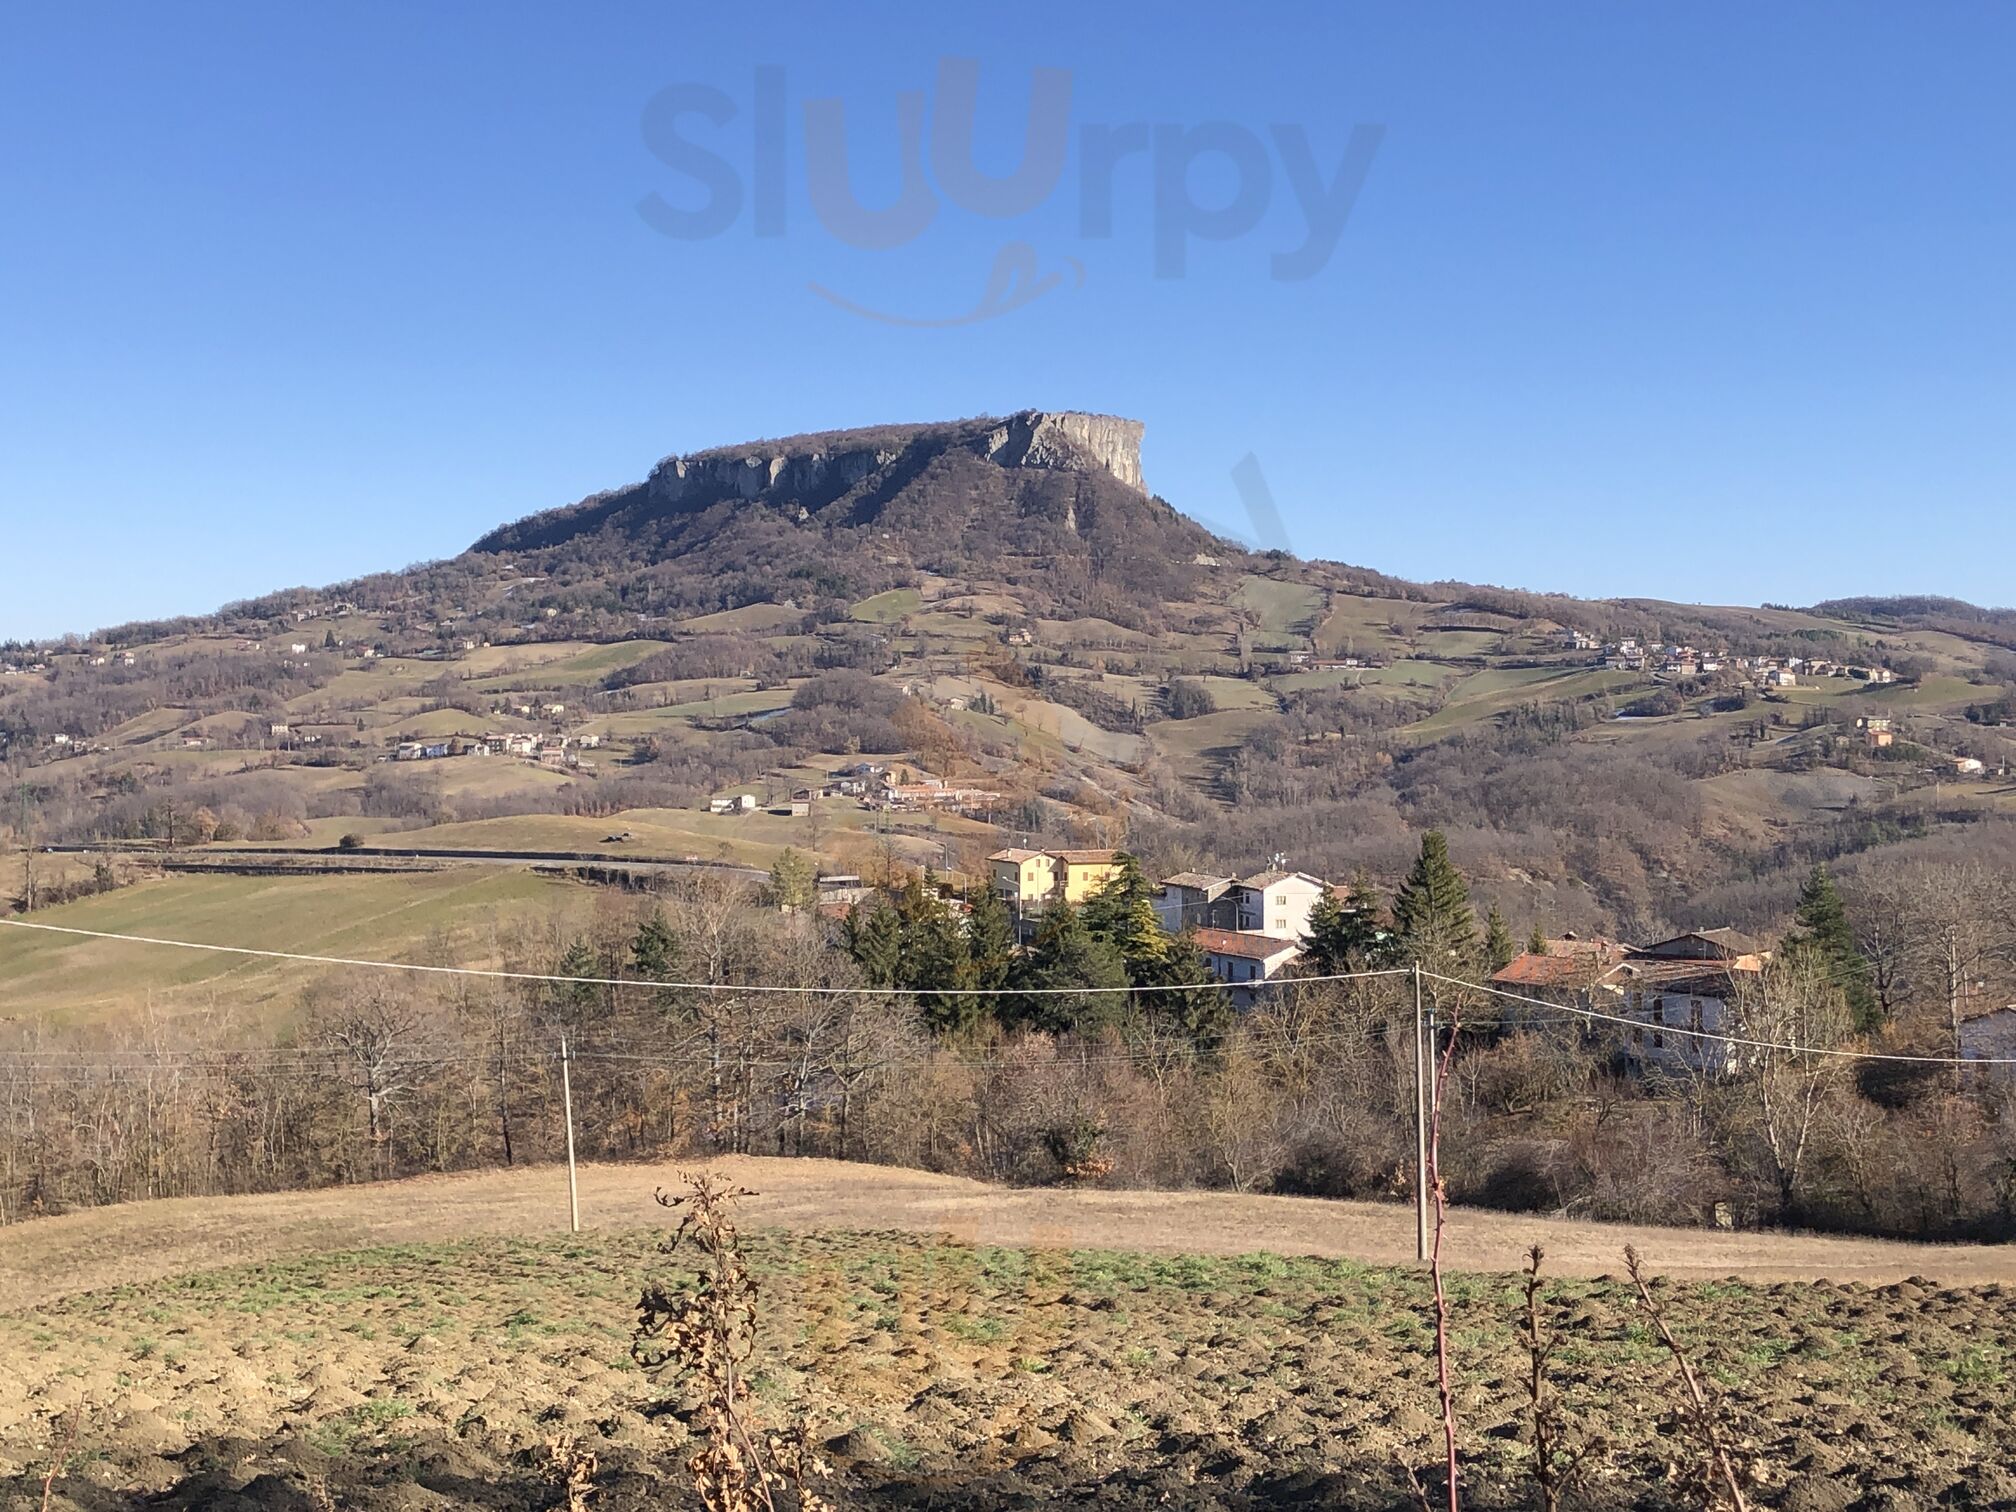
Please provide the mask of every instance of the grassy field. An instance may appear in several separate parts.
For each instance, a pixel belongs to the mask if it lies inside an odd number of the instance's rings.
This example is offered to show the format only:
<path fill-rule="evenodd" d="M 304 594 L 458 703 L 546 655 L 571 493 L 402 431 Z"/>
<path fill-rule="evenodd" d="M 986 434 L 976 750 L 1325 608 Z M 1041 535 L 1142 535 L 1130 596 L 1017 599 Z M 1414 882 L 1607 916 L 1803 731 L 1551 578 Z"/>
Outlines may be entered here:
<path fill-rule="evenodd" d="M 923 598 L 917 589 L 899 587 L 854 603 L 849 612 L 851 617 L 858 621 L 886 624 L 897 621 L 921 608 Z"/>
<path fill-rule="evenodd" d="M 1397 1508 L 1408 1504 L 1403 1466 L 1426 1470 L 1440 1455 L 1428 1289 L 1420 1272 L 1335 1256 L 1140 1248 L 1039 1234 L 1032 1249 L 984 1242 L 987 1188 L 946 1199 L 937 1234 L 802 1224 L 768 1230 L 759 1198 L 745 1245 L 764 1300 L 750 1376 L 753 1409 L 771 1426 L 799 1420 L 826 1450 L 841 1505 Z M 687 1432 L 662 1406 L 678 1389 L 638 1372 L 627 1353 L 636 1297 L 648 1278 L 688 1285 L 684 1256 L 664 1256 L 644 1191 L 665 1172 L 601 1169 L 632 1188 L 634 1225 L 552 1237 L 493 1234 L 348 1246 L 332 1232 L 317 1250 L 162 1273 L 146 1282 L 72 1291 L 0 1313 L 0 1489 L 34 1501 L 59 1413 L 78 1413 L 78 1452 L 53 1504 L 92 1509 L 152 1497 L 174 1506 L 397 1508 L 554 1505 L 541 1471 L 556 1433 L 577 1434 L 599 1458 L 597 1509 L 690 1504 L 676 1489 Z M 1723 1280 L 1657 1283 L 1662 1306 L 1720 1399 L 1759 1504 L 1795 1508 L 2002 1506 L 2015 1493 L 2010 1338 L 2016 1305 L 2003 1287 Z M 1552 1279 L 1541 1292 L 1542 1325 L 1559 1340 L 1549 1372 L 1576 1441 L 1601 1436 L 1588 1506 L 1663 1509 L 1679 1505 L 1669 1472 L 1691 1452 L 1671 1430 L 1672 1368 L 1632 1297 L 1613 1279 Z M 1477 1506 L 1525 1504 L 1522 1288 L 1507 1274 L 1457 1273 L 1449 1285 L 1464 1472 Z M 880 1187 L 929 1188 L 945 1179 L 854 1169 L 871 1224 Z M 783 1162 L 738 1162 L 734 1172 L 759 1189 L 799 1185 Z M 831 1163 L 808 1163 L 838 1214 L 851 1205 Z M 23 1243 L 49 1250 L 36 1225 L 0 1233 L 0 1260 Z M 381 1193 L 361 1190 L 318 1199 L 361 1207 Z M 221 1239 L 236 1204 L 207 1204 Z M 124 1229 L 140 1242 L 149 1214 L 134 1209 Z M 425 1183 L 384 1190 L 395 1209 Z M 1225 1199 L 1227 1215 L 1264 1199 Z"/>
<path fill-rule="evenodd" d="M 1626 672 L 1543 669 L 1493 669 L 1476 673 L 1456 683 L 1442 709 L 1408 728 L 1411 735 L 1439 735 L 1491 717 L 1524 704 L 1578 698 L 1627 688 L 1642 680 Z"/>
<path fill-rule="evenodd" d="M 412 960 L 430 939 L 448 943 L 461 964 L 493 964 L 499 956 L 498 933 L 514 920 L 560 911 L 578 891 L 523 870 L 456 865 L 438 872 L 373 876 L 262 877 L 174 875 L 35 914 L 34 922 L 100 931 L 308 953 Z M 148 1008 L 171 1015 L 198 1011 L 223 998 L 251 1018 L 284 1018 L 295 1012 L 298 990 L 324 968 L 4 929 L 0 934 L 0 972 L 8 1012 L 64 1021 L 121 1019 Z"/>
<path fill-rule="evenodd" d="M 1200 785 L 1209 783 L 1226 757 L 1251 733 L 1265 725 L 1272 717 L 1271 708 L 1222 709 L 1216 713 L 1182 721 L 1164 721 L 1148 725 L 1147 736 L 1181 776 Z"/>
<path fill-rule="evenodd" d="M 1242 579 L 1231 600 L 1234 606 L 1257 614 L 1261 631 L 1279 635 L 1307 635 L 1314 631 L 1325 607 L 1326 595 L 1322 589 L 1308 584 L 1282 581 L 1250 574 Z"/>

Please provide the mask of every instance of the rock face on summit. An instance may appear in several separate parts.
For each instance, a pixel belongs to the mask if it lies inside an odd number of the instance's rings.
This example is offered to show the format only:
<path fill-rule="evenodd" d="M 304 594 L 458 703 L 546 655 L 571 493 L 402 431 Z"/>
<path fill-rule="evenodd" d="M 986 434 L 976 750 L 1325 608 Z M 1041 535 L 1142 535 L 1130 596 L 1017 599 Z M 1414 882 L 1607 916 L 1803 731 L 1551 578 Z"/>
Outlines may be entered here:
<path fill-rule="evenodd" d="M 1140 421 L 1105 415 L 1076 412 L 1046 413 L 1030 411 L 1012 417 L 988 434 L 989 457 L 1007 464 L 1072 469 L 1090 459 L 1129 487 L 1145 492 L 1141 474 L 1140 445 L 1144 427 Z"/>
<path fill-rule="evenodd" d="M 643 481 L 508 524 L 476 542 L 473 552 L 523 554 L 543 572 L 570 583 L 599 582 L 626 605 L 650 604 L 654 613 L 688 612 L 787 598 L 796 603 L 857 599 L 926 573 L 978 582 L 1024 583 L 1054 608 L 1105 614 L 1187 599 L 1199 562 L 1234 550 L 1144 490 L 1140 456 L 1141 422 L 1091 413 L 1029 410 L 1002 417 L 836 431 L 715 448 L 666 458 Z"/>
<path fill-rule="evenodd" d="M 1141 421 L 1079 412 L 1024 411 L 1003 419 L 832 432 L 717 449 L 666 458 L 653 471 L 646 485 L 653 503 L 674 507 L 731 498 L 771 498 L 817 511 L 821 501 L 841 496 L 920 449 L 968 448 L 997 465 L 1075 471 L 1101 469 L 1133 490 L 1143 491 L 1140 459 Z"/>

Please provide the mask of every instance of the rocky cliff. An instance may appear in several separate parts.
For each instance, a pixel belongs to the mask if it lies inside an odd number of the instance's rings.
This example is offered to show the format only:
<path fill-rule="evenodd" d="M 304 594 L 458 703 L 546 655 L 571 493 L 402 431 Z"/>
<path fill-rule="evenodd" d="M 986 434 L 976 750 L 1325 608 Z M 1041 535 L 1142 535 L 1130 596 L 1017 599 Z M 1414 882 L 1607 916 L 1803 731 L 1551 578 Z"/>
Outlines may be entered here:
<path fill-rule="evenodd" d="M 768 500 L 815 512 L 907 458 L 957 448 L 968 449 L 1001 466 L 1077 471 L 1102 470 L 1135 491 L 1143 491 L 1140 457 L 1142 422 L 1107 415 L 1029 410 L 1004 418 L 830 432 L 726 447 L 663 459 L 645 484 L 654 505 L 673 507 L 711 504 L 724 499 Z"/>

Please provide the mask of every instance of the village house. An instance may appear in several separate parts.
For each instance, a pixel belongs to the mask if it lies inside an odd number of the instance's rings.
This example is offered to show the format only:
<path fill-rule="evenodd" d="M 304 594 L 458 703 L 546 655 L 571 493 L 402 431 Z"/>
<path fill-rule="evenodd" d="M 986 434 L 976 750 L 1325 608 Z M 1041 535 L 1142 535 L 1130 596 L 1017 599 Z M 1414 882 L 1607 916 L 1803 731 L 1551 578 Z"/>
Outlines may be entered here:
<path fill-rule="evenodd" d="M 1183 872 L 1164 878 L 1155 906 L 1162 927 L 1173 935 L 1187 927 L 1230 929 L 1238 928 L 1237 899 L 1231 895 L 1236 879 L 1193 872 Z"/>
<path fill-rule="evenodd" d="M 916 782 L 904 783 L 885 776 L 879 800 L 891 809 L 908 809 L 924 807 L 948 807 L 961 808 L 978 807 L 1000 801 L 1000 792 L 987 789 L 955 786 L 937 778 L 924 778 Z"/>
<path fill-rule="evenodd" d="M 1057 850 L 1051 853 L 1057 863 L 1059 882 L 1064 900 L 1075 906 L 1084 903 L 1122 870 L 1121 853 L 1114 848 Z"/>
<path fill-rule="evenodd" d="M 1307 935 L 1311 911 L 1328 890 L 1328 883 L 1307 874 L 1271 869 L 1237 881 L 1233 889 L 1236 901 L 1237 929 L 1283 939 L 1299 941 Z"/>
<path fill-rule="evenodd" d="M 1048 852 L 1010 846 L 988 856 L 991 883 L 1012 916 L 1019 921 L 1041 912 L 1055 893 L 1057 885 L 1057 861 Z"/>
<path fill-rule="evenodd" d="M 758 807 L 758 801 L 755 795 L 746 792 L 726 796 L 711 798 L 708 805 L 709 812 L 713 814 L 742 814 L 752 812 Z"/>
<path fill-rule="evenodd" d="M 1195 930 L 1195 937 L 1214 979 L 1234 986 L 1228 997 L 1234 1008 L 1249 1009 L 1260 999 L 1255 985 L 1272 979 L 1296 960 L 1301 951 L 1298 942 L 1253 933 L 1204 928 Z"/>
<path fill-rule="evenodd" d="M 1682 934 L 1649 946 L 1632 947 L 1609 941 L 1550 940 L 1546 953 L 1524 953 L 1491 977 L 1492 983 L 1529 1000 L 1523 1011 L 1531 1017 L 1536 1004 L 1549 1003 L 1633 1020 L 1619 1044 L 1626 1059 L 1643 1070 L 1731 1072 L 1741 1063 L 1737 1048 L 1721 1038 L 1743 993 L 1757 989 L 1771 952 L 1734 930 L 1714 929 Z M 1591 1025 L 1591 1033 L 1602 1033 L 1601 1023 Z"/>
<path fill-rule="evenodd" d="M 1490 977 L 1489 982 L 1519 996 L 1585 1010 L 1608 1011 L 1609 1000 L 1605 984 L 1630 953 L 1631 947 L 1615 941 L 1571 935 L 1544 941 L 1545 951 L 1522 953 Z M 1525 1015 L 1516 1003 L 1505 1016 L 1516 1019 Z"/>
<path fill-rule="evenodd" d="M 1066 849 L 1043 851 L 1011 847 L 996 852 L 988 857 L 992 885 L 1018 923 L 1018 930 L 1025 938 L 1032 934 L 1034 922 L 1052 902 L 1060 898 L 1074 906 L 1084 903 L 1122 869 L 1121 852 L 1111 849 Z"/>
<path fill-rule="evenodd" d="M 1953 758 L 1953 769 L 1957 776 L 1977 776 L 1985 774 L 1986 765 L 1980 758 L 1961 756 Z"/>

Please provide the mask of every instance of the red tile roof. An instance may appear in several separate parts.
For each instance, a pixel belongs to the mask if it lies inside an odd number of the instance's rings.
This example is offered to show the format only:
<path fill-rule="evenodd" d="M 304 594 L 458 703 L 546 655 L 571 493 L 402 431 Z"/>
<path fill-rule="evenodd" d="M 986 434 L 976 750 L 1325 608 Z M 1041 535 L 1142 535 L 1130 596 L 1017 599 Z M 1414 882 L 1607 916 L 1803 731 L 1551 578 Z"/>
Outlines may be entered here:
<path fill-rule="evenodd" d="M 1597 939 L 1586 940 L 1572 939 L 1548 940 L 1548 949 L 1544 954 L 1525 952 L 1492 976 L 1491 980 L 1502 985 L 1519 987 L 1584 988 L 1594 986 L 1626 958 L 1630 948 L 1616 942 Z"/>
<path fill-rule="evenodd" d="M 1192 931 L 1200 948 L 1207 953 L 1262 961 L 1270 959 L 1284 952 L 1299 953 L 1300 947 L 1297 941 L 1242 932 L 1210 928 L 1199 928 Z"/>

